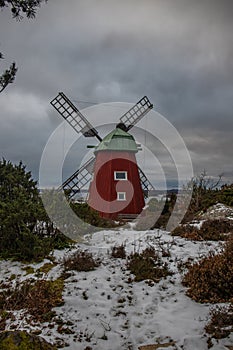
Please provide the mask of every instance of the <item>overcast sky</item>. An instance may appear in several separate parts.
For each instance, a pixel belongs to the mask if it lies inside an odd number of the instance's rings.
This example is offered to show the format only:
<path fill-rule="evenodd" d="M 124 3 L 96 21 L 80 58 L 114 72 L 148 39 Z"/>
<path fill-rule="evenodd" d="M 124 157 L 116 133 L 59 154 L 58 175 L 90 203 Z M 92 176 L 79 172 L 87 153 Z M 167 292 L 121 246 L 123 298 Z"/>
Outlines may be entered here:
<path fill-rule="evenodd" d="M 233 174 L 232 154 L 233 122 L 233 0 L 117 0 L 49 0 L 38 10 L 36 18 L 32 20 L 24 19 L 18 22 L 11 18 L 10 10 L 5 9 L 0 12 L 0 50 L 6 59 L 0 61 L 1 72 L 15 60 L 19 69 L 16 79 L 0 96 L 0 142 L 1 156 L 14 162 L 22 160 L 37 179 L 41 155 L 48 138 L 62 120 L 49 103 L 52 98 L 60 91 L 64 91 L 81 109 L 89 105 L 77 101 L 103 102 L 136 102 L 146 94 L 154 104 L 154 109 L 165 117 L 173 124 L 184 139 L 192 159 L 195 175 L 204 170 L 212 177 L 224 172 L 225 179 L 232 182 Z M 65 163 L 65 173 L 70 174 L 76 169 L 74 158 L 79 156 L 77 146 L 75 152 Z M 112 122 L 110 115 L 108 122 Z"/>

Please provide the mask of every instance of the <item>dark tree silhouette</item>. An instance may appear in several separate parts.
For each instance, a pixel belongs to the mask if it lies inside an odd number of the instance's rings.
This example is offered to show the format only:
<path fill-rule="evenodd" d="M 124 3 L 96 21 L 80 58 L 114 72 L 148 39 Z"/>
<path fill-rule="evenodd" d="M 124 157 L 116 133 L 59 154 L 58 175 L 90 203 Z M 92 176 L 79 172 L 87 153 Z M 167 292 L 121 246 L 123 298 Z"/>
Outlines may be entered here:
<path fill-rule="evenodd" d="M 25 14 L 27 18 L 34 18 L 36 14 L 37 9 L 41 4 L 43 2 L 47 2 L 47 0 L 0 0 L 0 8 L 9 7 L 11 10 L 13 18 L 15 18 L 19 20 L 23 18 Z"/>
<path fill-rule="evenodd" d="M 15 62 L 14 62 L 10 65 L 9 69 L 5 70 L 3 74 L 0 77 L 0 94 L 8 85 L 14 81 L 16 75 L 17 69 Z"/>
<path fill-rule="evenodd" d="M 41 4 L 43 2 L 47 2 L 47 0 L 0 0 L 0 8 L 2 9 L 7 7 L 11 9 L 12 17 L 18 19 L 16 20 L 20 20 L 25 16 L 28 18 L 34 18 L 36 14 L 36 12 L 38 8 Z M 0 77 L 0 93 L 11 83 L 15 80 L 15 78 L 17 70 L 16 63 L 14 62 L 10 65 L 9 69 L 5 70 L 1 76 Z M 3 55 L 0 51 L 0 59 L 3 59 Z"/>

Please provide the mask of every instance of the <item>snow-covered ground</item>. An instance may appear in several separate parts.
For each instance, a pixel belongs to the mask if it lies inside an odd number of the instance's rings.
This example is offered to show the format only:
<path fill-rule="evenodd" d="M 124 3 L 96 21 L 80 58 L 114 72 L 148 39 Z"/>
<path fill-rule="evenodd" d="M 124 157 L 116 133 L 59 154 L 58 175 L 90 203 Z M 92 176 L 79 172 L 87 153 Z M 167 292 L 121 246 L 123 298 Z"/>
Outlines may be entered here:
<path fill-rule="evenodd" d="M 185 295 L 186 288 L 181 284 L 182 273 L 178 268 L 181 262 L 185 262 L 189 259 L 199 259 L 217 246 L 217 242 L 194 242 L 177 237 L 173 237 L 167 232 L 159 230 L 143 231 L 136 231 L 131 228 L 122 228 L 118 230 L 96 232 L 93 236 L 86 237 L 86 244 L 80 244 L 70 250 L 55 251 L 54 255 L 58 263 L 64 257 L 76 250 L 77 246 L 83 249 L 87 249 L 102 260 L 101 264 L 95 271 L 87 272 L 72 272 L 72 276 L 65 280 L 64 305 L 55 309 L 58 316 L 66 323 L 63 327 L 67 329 L 64 334 L 58 332 L 56 323 L 52 324 L 35 325 L 34 329 L 42 329 L 41 335 L 51 343 L 59 340 L 67 345 L 63 349 L 76 350 L 83 350 L 89 347 L 94 350 L 137 350 L 141 345 L 175 342 L 166 346 L 166 349 L 199 350 L 207 350 L 207 337 L 203 331 L 208 319 L 210 304 L 200 304 L 193 301 Z M 111 246 L 125 244 L 127 253 L 142 250 L 150 245 L 161 251 L 161 247 L 170 251 L 171 255 L 164 258 L 173 274 L 157 283 L 149 284 L 144 282 L 132 282 L 128 277 L 132 277 L 126 267 L 126 259 L 114 259 L 110 257 Z M 0 266 L 1 270 L 0 279 L 5 281 L 13 274 L 17 275 L 20 281 L 33 275 L 25 275 L 21 264 L 1 261 Z M 17 328 L 31 330 L 32 326 L 27 324 L 25 319 L 21 320 L 10 321 L 7 326 L 8 330 L 15 324 Z M 213 350 L 228 349 L 223 345 L 233 345 L 233 337 L 214 343 Z M 44 277 L 56 279 L 62 271 L 59 263 Z M 30 266 L 37 268 L 43 265 L 42 263 Z"/>

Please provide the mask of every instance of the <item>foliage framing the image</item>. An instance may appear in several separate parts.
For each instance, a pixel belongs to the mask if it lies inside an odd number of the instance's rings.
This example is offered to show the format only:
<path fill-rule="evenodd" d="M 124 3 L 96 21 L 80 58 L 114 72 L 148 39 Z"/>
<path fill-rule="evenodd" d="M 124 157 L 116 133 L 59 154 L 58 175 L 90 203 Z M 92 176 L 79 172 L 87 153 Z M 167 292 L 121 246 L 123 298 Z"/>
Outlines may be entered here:
<path fill-rule="evenodd" d="M 66 247 L 70 244 L 71 240 L 66 237 L 54 228 L 47 215 L 42 204 L 37 187 L 37 182 L 32 179 L 31 172 L 27 172 L 25 166 L 21 161 L 18 165 L 14 165 L 10 162 L 3 159 L 0 163 L 0 257 L 28 261 L 43 259 L 52 249 L 56 248 L 58 249 Z"/>
<path fill-rule="evenodd" d="M 34 18 L 36 14 L 36 12 L 38 8 L 41 4 L 43 2 L 47 2 L 47 0 L 0 0 L 0 8 L 8 7 L 11 9 L 12 17 L 18 19 L 18 20 L 22 19 L 25 14 L 27 18 Z"/>
<path fill-rule="evenodd" d="M 34 18 L 36 14 L 37 9 L 41 4 L 43 2 L 47 2 L 47 0 L 0 0 L 0 7 L 1 9 L 10 7 L 9 8 L 11 9 L 12 17 L 18 19 L 16 20 L 21 20 L 25 14 L 27 18 Z M 13 62 L 8 69 L 6 69 L 0 77 L 0 94 L 9 84 L 14 82 L 16 75 L 18 69 L 15 62 Z M 0 59 L 3 59 L 3 55 L 0 51 Z"/>

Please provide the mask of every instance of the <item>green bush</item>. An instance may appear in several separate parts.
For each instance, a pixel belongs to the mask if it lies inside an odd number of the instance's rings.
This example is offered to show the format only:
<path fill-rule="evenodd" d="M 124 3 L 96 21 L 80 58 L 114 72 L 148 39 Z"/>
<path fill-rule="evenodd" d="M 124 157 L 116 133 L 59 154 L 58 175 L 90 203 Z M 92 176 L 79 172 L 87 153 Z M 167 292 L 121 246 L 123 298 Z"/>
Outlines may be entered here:
<path fill-rule="evenodd" d="M 110 219 L 108 219 L 101 217 L 99 213 L 95 210 L 90 207 L 87 203 L 82 203 L 72 202 L 71 200 L 70 204 L 71 208 L 77 216 L 85 222 L 92 225 L 92 226 L 99 227 L 108 228 L 115 227 L 120 226 Z"/>

